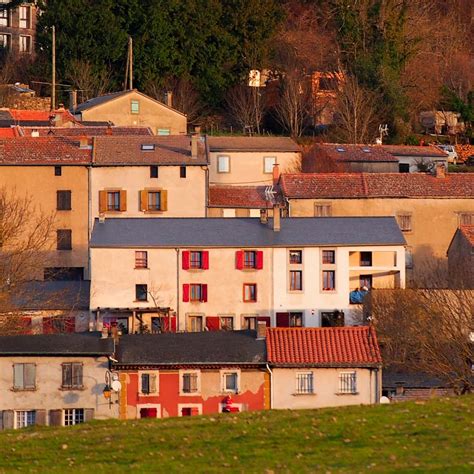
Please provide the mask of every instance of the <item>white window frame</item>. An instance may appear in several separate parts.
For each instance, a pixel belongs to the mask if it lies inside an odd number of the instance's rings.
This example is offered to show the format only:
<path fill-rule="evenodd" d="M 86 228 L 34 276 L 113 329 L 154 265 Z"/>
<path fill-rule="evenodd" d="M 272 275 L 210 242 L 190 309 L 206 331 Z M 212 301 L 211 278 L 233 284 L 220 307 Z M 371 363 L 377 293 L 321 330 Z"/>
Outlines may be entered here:
<path fill-rule="evenodd" d="M 357 371 L 341 371 L 338 375 L 338 382 L 339 386 L 338 390 L 338 394 L 345 395 L 354 395 L 358 394 L 357 387 Z M 344 376 L 352 376 L 354 377 L 353 386 L 348 391 L 346 387 L 343 387 L 343 383 L 342 381 Z"/>
<path fill-rule="evenodd" d="M 274 165 L 278 164 L 277 163 L 277 157 L 275 156 L 265 156 L 264 159 L 264 173 L 267 174 L 272 174 L 273 172 Z M 271 161 L 272 159 L 270 167 L 268 164 L 270 159 Z"/>
<path fill-rule="evenodd" d="M 32 36 L 30 35 L 20 35 L 19 38 L 19 52 L 22 53 L 31 53 L 32 51 L 33 46 L 32 45 Z M 29 38 L 28 42 L 27 40 L 28 45 L 28 49 L 26 50 L 22 50 L 21 47 L 22 42 L 22 38 Z"/>
<path fill-rule="evenodd" d="M 295 374 L 295 395 L 311 395 L 315 394 L 314 373 L 313 371 L 300 371 Z M 311 391 L 300 391 L 299 377 L 301 376 L 310 377 L 311 382 Z"/>
<path fill-rule="evenodd" d="M 12 41 L 11 34 L 2 32 L 0 35 L 1 37 L 5 37 L 6 41 L 6 44 L 4 44 L 0 43 L 0 47 L 2 47 L 6 49 L 7 51 L 11 51 L 12 45 Z"/>
<path fill-rule="evenodd" d="M 221 392 L 224 393 L 232 393 L 236 394 L 240 393 L 241 379 L 241 373 L 239 369 L 224 369 L 220 371 L 221 385 Z M 226 376 L 231 374 L 236 374 L 236 385 L 237 385 L 235 390 L 230 390 L 226 388 Z"/>
<path fill-rule="evenodd" d="M 85 409 L 83 408 L 67 408 L 62 410 L 62 425 L 65 426 L 73 426 L 79 424 L 83 424 L 85 421 Z M 82 410 L 82 419 L 83 420 L 78 423 L 76 421 L 76 411 L 78 410 Z M 73 423 L 67 424 L 66 425 L 66 420 L 68 416 L 66 412 L 71 412 L 72 422 Z"/>
<path fill-rule="evenodd" d="M 169 128 L 157 128 L 157 136 L 169 136 L 171 133 L 171 129 Z"/>
<path fill-rule="evenodd" d="M 161 404 L 152 404 L 145 403 L 141 404 L 137 404 L 136 406 L 137 414 L 137 419 L 141 419 L 140 414 L 140 410 L 143 408 L 156 408 L 157 410 L 157 414 L 156 418 L 161 418 Z"/>
<path fill-rule="evenodd" d="M 138 371 L 138 391 L 140 396 L 145 396 L 143 397 L 151 396 L 155 396 L 159 395 L 160 386 L 159 382 L 160 380 L 159 375 L 160 375 L 159 371 L 147 370 L 143 371 Z M 146 393 L 142 392 L 142 375 L 156 376 L 155 377 L 155 391 L 150 391 L 150 393 Z"/>
<path fill-rule="evenodd" d="M 133 115 L 139 115 L 140 113 L 140 101 L 137 99 L 131 99 L 130 102 L 130 113 Z M 133 106 L 136 104 L 138 107 L 137 111 L 134 111 Z"/>
<path fill-rule="evenodd" d="M 31 29 L 32 27 L 32 9 L 30 5 L 20 5 L 18 10 L 18 14 L 19 28 L 24 29 Z M 20 22 L 23 21 L 21 14 L 22 9 L 26 10 L 28 12 L 27 19 L 27 26 L 20 26 Z"/>
<path fill-rule="evenodd" d="M 201 332 L 205 330 L 206 323 L 205 320 L 205 314 L 203 313 L 186 313 L 186 332 Z M 188 330 L 188 327 L 191 327 L 190 318 L 192 318 L 193 317 L 200 317 L 201 319 L 201 331 L 194 331 Z"/>
<path fill-rule="evenodd" d="M 231 159 L 229 155 L 218 155 L 217 158 L 217 172 L 221 174 L 230 173 L 231 163 Z M 221 159 L 223 159 L 225 164 L 226 161 L 226 166 L 224 167 L 221 166 Z"/>
<path fill-rule="evenodd" d="M 24 428 L 30 426 L 35 426 L 36 424 L 36 410 L 15 410 L 14 415 L 14 429 L 19 429 Z M 34 422 L 30 423 L 27 422 L 28 418 L 28 414 L 32 414 L 33 421 Z M 20 423 L 19 421 L 20 415 L 22 419 Z"/>
<path fill-rule="evenodd" d="M 201 393 L 201 374 L 200 370 L 180 370 L 179 373 L 179 387 L 180 395 L 185 396 L 199 396 Z M 185 374 L 196 375 L 197 379 L 196 384 L 197 390 L 194 392 L 185 392 L 183 391 L 183 387 L 184 383 L 183 378 Z"/>

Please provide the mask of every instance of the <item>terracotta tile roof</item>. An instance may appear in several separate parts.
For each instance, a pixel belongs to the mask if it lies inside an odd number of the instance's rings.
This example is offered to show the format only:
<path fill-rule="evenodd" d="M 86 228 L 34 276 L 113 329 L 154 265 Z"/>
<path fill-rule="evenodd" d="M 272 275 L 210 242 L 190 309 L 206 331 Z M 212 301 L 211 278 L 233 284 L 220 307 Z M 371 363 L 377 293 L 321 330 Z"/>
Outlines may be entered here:
<path fill-rule="evenodd" d="M 441 157 L 446 158 L 448 154 L 443 151 L 435 146 L 418 146 L 396 145 L 378 145 L 377 147 L 381 148 L 387 152 L 395 156 L 405 156 L 428 157 Z"/>
<path fill-rule="evenodd" d="M 303 365 L 322 366 L 373 366 L 381 364 L 382 360 L 377 341 L 375 330 L 371 327 L 314 328 L 268 328 L 266 335 L 267 357 L 269 363 L 277 365 L 288 365 L 299 366 Z"/>
<path fill-rule="evenodd" d="M 271 203 L 265 200 L 265 192 L 266 186 L 259 186 L 255 187 L 247 186 L 223 186 L 211 185 L 209 188 L 209 207 L 215 207 L 238 208 L 264 208 L 271 207 Z"/>
<path fill-rule="evenodd" d="M 431 174 L 417 173 L 301 173 L 297 174 L 283 174 L 280 179 L 280 186 L 285 197 L 297 199 L 346 198 L 469 198 L 474 198 L 474 174 L 469 173 L 447 174 L 445 178 L 438 178 Z"/>
<path fill-rule="evenodd" d="M 145 165 L 149 164 L 166 165 L 206 165 L 207 161 L 203 136 L 198 148 L 198 158 L 194 160 L 191 156 L 191 140 L 190 136 L 184 135 L 171 135 L 169 136 L 146 136 L 148 137 L 129 136 L 125 137 L 121 136 L 98 136 L 95 140 L 94 164 L 103 166 L 112 165 Z M 143 150 L 142 146 L 154 146 L 154 150 Z"/>
<path fill-rule="evenodd" d="M 62 137 L 17 137 L 19 138 L 0 139 L 0 165 L 52 165 L 89 164 L 91 160 L 91 149 L 87 148 L 81 148 L 78 141 L 70 138 Z"/>
<path fill-rule="evenodd" d="M 32 131 L 37 131 L 40 136 L 73 136 L 77 137 L 82 136 L 94 136 L 111 135 L 115 136 L 120 135 L 146 135 L 148 136 L 153 134 L 149 127 L 116 126 L 83 126 L 82 125 L 71 127 L 44 127 L 24 126 L 19 128 L 23 136 L 31 136 Z"/>
<path fill-rule="evenodd" d="M 328 158 L 337 162 L 396 162 L 399 160 L 379 146 L 358 144 L 357 145 L 345 144 L 333 144 L 326 143 L 322 144 L 315 144 L 311 149 L 312 152 L 307 159 L 312 160 L 322 157 Z"/>
<path fill-rule="evenodd" d="M 256 137 L 214 136 L 208 137 L 209 148 L 211 152 L 228 151 L 268 152 L 296 152 L 300 151 L 300 147 L 289 137 Z"/>
<path fill-rule="evenodd" d="M 474 225 L 462 225 L 461 224 L 460 229 L 461 232 L 471 245 L 472 246 L 474 247 Z"/>
<path fill-rule="evenodd" d="M 14 128 L 0 128 L 0 137 L 3 138 L 12 138 L 16 136 L 16 129 Z"/>
<path fill-rule="evenodd" d="M 72 114 L 67 110 L 57 110 L 53 112 L 48 111 L 36 110 L 21 110 L 9 108 L 10 114 L 15 121 L 24 122 L 29 122 L 31 121 L 38 122 L 42 121 L 49 122 L 51 115 L 61 115 L 63 121 L 73 121 L 75 120 Z"/>

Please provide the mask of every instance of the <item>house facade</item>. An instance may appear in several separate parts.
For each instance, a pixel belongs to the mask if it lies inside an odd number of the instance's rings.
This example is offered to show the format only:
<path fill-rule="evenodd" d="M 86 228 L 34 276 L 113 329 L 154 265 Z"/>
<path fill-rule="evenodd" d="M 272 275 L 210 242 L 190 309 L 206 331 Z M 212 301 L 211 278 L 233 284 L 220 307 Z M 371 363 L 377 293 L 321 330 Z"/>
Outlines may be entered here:
<path fill-rule="evenodd" d="M 256 331 L 235 331 L 231 332 L 213 332 L 122 336 L 119 341 L 117 355 L 118 361 L 113 368 L 119 373 L 122 386 L 120 398 L 120 419 L 155 418 L 262 410 L 270 407 L 270 398 L 269 375 L 265 368 L 265 340 L 257 338 Z"/>
<path fill-rule="evenodd" d="M 288 201 L 289 213 L 290 217 L 316 216 L 395 216 L 407 242 L 406 255 L 407 280 L 422 286 L 439 285 L 446 286 L 447 268 L 446 251 L 454 233 L 459 226 L 474 222 L 474 176 L 467 174 L 463 175 L 447 174 L 440 172 L 436 175 L 416 173 L 410 174 L 379 173 L 343 174 L 323 173 L 282 175 L 280 185 L 283 195 Z M 433 281 L 433 275 L 442 276 L 442 281 Z"/>
<path fill-rule="evenodd" d="M 363 327 L 327 328 L 267 328 L 266 341 L 268 363 L 271 369 L 271 389 L 272 407 L 276 409 L 302 409 L 349 405 L 374 404 L 379 402 L 382 388 L 382 360 L 374 329 L 368 326 Z"/>
<path fill-rule="evenodd" d="M 119 324 L 125 332 L 196 331 L 226 329 L 255 329 L 260 320 L 271 326 L 315 326 L 341 324 L 359 324 L 360 304 L 350 304 L 350 292 L 361 286 L 399 288 L 404 286 L 405 242 L 394 218 L 271 219 L 263 222 L 259 219 L 110 219 L 95 222 L 91 242 L 92 279 L 91 284 L 91 307 L 99 329 L 105 324 Z"/>
<path fill-rule="evenodd" d="M 462 225 L 457 229 L 449 246 L 447 253 L 448 259 L 449 287 L 456 288 L 474 289 L 474 223 L 471 225 Z"/>
<path fill-rule="evenodd" d="M 102 339 L 96 332 L 86 334 L 15 336 L 0 336 L 0 429 L 20 428 L 35 425 L 43 425 L 70 426 L 95 419 L 118 418 L 118 399 L 108 401 L 102 393 L 106 385 L 106 373 L 109 368 L 109 358 L 113 353 L 113 344 L 111 339 Z"/>
<path fill-rule="evenodd" d="M 416 173 L 422 171 L 433 170 L 438 166 L 443 165 L 447 171 L 448 165 L 448 154 L 439 148 L 432 146 L 416 146 L 394 145 L 384 145 L 379 147 L 396 158 L 397 158 L 399 165 L 399 172 L 404 173 Z"/>
<path fill-rule="evenodd" d="M 155 135 L 175 135 L 187 133 L 187 119 L 185 115 L 173 108 L 134 89 L 107 94 L 89 100 L 77 106 L 73 111 L 75 117 L 82 122 L 110 122 L 118 126 L 143 126 L 151 128 Z"/>

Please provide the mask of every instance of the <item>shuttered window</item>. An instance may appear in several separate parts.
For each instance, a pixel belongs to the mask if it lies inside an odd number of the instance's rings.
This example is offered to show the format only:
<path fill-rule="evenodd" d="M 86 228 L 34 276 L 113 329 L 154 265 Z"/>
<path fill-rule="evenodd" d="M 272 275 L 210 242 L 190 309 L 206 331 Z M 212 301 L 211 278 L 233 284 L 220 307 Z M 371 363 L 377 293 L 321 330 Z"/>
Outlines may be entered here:
<path fill-rule="evenodd" d="M 140 191 L 140 208 L 142 212 L 161 212 L 167 210 L 167 191 L 160 189 L 148 189 Z"/>
<path fill-rule="evenodd" d="M 57 191 L 57 210 L 71 210 L 71 191 L 69 190 L 59 190 L 61 191 Z"/>
<path fill-rule="evenodd" d="M 120 211 L 120 192 L 118 191 L 113 191 L 111 192 L 107 192 L 107 211 Z"/>
<path fill-rule="evenodd" d="M 331 203 L 315 203 L 314 212 L 315 217 L 330 217 L 332 214 L 332 207 Z"/>
<path fill-rule="evenodd" d="M 72 230 L 68 229 L 58 229 L 57 232 L 57 250 L 72 250 Z"/>
<path fill-rule="evenodd" d="M 140 390 L 142 394 L 152 394 L 157 392 L 157 375 L 152 373 L 142 373 L 141 376 L 141 381 Z"/>
<path fill-rule="evenodd" d="M 412 231 L 412 215 L 410 214 L 398 214 L 397 217 L 397 221 L 399 226 L 402 231 L 407 232 Z"/>
<path fill-rule="evenodd" d="M 62 389 L 79 389 L 83 387 L 83 363 L 62 363 Z"/>
<path fill-rule="evenodd" d="M 182 376 L 182 389 L 183 393 L 194 393 L 198 392 L 198 374 L 194 372 L 190 373 L 184 373 Z"/>
<path fill-rule="evenodd" d="M 36 369 L 36 365 L 31 363 L 21 363 L 17 364 L 14 364 L 13 368 L 14 372 L 14 379 L 13 388 L 16 390 L 30 390 L 35 389 Z"/>
<path fill-rule="evenodd" d="M 135 268 L 138 269 L 144 269 L 148 268 L 148 252 L 146 251 L 135 251 Z"/>

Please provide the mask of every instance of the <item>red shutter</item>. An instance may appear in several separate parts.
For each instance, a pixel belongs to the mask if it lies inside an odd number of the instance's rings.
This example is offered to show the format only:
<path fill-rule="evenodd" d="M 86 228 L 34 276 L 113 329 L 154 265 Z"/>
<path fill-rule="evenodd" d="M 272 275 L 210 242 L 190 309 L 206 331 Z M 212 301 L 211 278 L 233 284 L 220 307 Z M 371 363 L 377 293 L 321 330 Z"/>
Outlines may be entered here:
<path fill-rule="evenodd" d="M 203 284 L 202 286 L 201 284 L 201 301 L 203 302 L 207 302 L 208 300 L 208 295 L 207 284 Z"/>
<path fill-rule="evenodd" d="M 177 329 L 177 320 L 176 316 L 173 316 L 169 319 L 171 319 L 170 324 L 171 326 L 170 331 L 174 333 L 176 333 Z"/>
<path fill-rule="evenodd" d="M 257 251 L 256 254 L 256 269 L 263 269 L 263 251 Z"/>
<path fill-rule="evenodd" d="M 191 416 L 195 416 L 199 415 L 199 409 L 196 407 L 192 407 L 191 410 Z"/>
<path fill-rule="evenodd" d="M 202 269 L 209 269 L 209 252 L 207 251 L 203 251 L 202 254 Z"/>
<path fill-rule="evenodd" d="M 43 334 L 51 334 L 53 333 L 53 329 L 52 318 L 50 317 L 45 317 L 44 319 L 43 317 L 42 324 Z"/>
<path fill-rule="evenodd" d="M 183 251 L 182 254 L 182 269 L 184 270 L 188 270 L 190 267 L 190 251 Z"/>
<path fill-rule="evenodd" d="M 75 316 L 65 317 L 64 322 L 65 332 L 68 333 L 74 333 L 75 331 Z"/>
<path fill-rule="evenodd" d="M 20 322 L 21 334 L 27 335 L 31 335 L 32 333 L 32 321 L 30 317 L 21 317 L 21 318 Z"/>
<path fill-rule="evenodd" d="M 190 294 L 190 285 L 188 284 L 183 284 L 183 302 L 189 302 Z"/>
<path fill-rule="evenodd" d="M 283 313 L 276 313 L 276 326 L 279 327 L 289 327 L 289 313 L 285 312 Z"/>
<path fill-rule="evenodd" d="M 236 252 L 236 268 L 240 270 L 244 268 L 244 251 L 242 250 Z"/>
<path fill-rule="evenodd" d="M 259 316 L 258 318 L 257 316 L 257 321 L 262 321 L 266 323 L 266 327 L 270 327 L 271 323 L 271 318 L 267 316 Z"/>
<path fill-rule="evenodd" d="M 206 317 L 206 328 L 210 331 L 216 331 L 220 330 L 220 318 L 216 316 L 210 316 Z"/>

